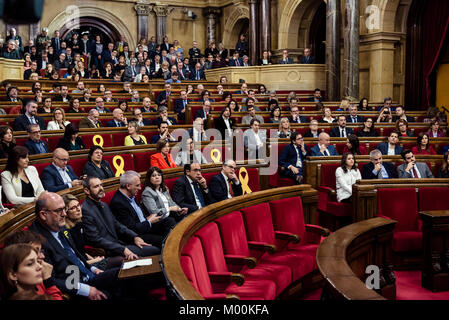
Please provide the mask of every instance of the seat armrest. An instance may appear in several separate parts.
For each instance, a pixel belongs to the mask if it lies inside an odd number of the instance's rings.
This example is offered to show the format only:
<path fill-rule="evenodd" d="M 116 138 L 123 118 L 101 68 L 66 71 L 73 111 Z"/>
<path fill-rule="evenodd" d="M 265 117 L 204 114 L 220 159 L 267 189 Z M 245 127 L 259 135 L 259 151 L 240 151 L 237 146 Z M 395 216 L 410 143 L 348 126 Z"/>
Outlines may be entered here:
<path fill-rule="evenodd" d="M 392 218 L 390 218 L 390 217 L 378 214 L 377 214 L 374 216 L 384 218 L 390 220 L 392 220 Z"/>
<path fill-rule="evenodd" d="M 208 272 L 209 276 L 212 282 L 219 283 L 229 283 L 233 282 L 239 286 L 243 285 L 245 279 L 243 275 L 239 273 L 223 272 Z"/>
<path fill-rule="evenodd" d="M 239 300 L 238 296 L 234 295 L 220 294 L 209 294 L 207 295 L 203 295 L 204 298 L 208 300 L 219 300 L 228 299 L 228 296 L 235 296 L 237 300 L 238 298 Z"/>
<path fill-rule="evenodd" d="M 327 193 L 327 194 L 332 196 L 336 195 L 336 191 L 333 189 L 329 187 L 323 186 L 317 186 L 316 188 L 319 192 L 323 192 Z"/>
<path fill-rule="evenodd" d="M 225 255 L 225 259 L 227 263 L 237 265 L 245 265 L 249 268 L 251 269 L 255 267 L 257 264 L 257 259 L 254 257 L 248 257 L 236 255 Z"/>
<path fill-rule="evenodd" d="M 300 239 L 299 235 L 294 234 L 287 232 L 279 231 L 275 231 L 275 238 L 277 239 L 286 241 L 294 243 L 299 243 L 301 239 Z"/>
<path fill-rule="evenodd" d="M 316 234 L 320 236 L 327 237 L 330 233 L 329 229 L 317 225 L 307 224 L 305 226 L 306 232 L 308 232 Z"/>
<path fill-rule="evenodd" d="M 234 294 L 226 294 L 226 300 L 240 300 L 239 296 L 238 296 Z"/>
<path fill-rule="evenodd" d="M 93 247 L 89 246 L 86 245 L 84 248 L 86 253 L 93 257 L 100 256 L 106 256 L 106 253 L 104 249 L 100 248 Z"/>
<path fill-rule="evenodd" d="M 248 241 L 248 245 L 250 249 L 252 249 L 267 252 L 270 254 L 272 254 L 276 252 L 277 250 L 276 246 L 274 245 L 262 242 L 252 241 Z"/>

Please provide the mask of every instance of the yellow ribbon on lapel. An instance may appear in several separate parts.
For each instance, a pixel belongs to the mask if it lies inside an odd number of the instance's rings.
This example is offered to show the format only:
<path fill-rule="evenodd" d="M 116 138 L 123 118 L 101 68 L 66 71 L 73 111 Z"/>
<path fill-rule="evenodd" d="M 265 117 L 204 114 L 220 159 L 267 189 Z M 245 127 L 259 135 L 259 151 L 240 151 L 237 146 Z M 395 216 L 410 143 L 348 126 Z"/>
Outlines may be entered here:
<path fill-rule="evenodd" d="M 221 161 L 221 151 L 215 148 L 211 150 L 210 154 L 211 158 L 214 163 L 220 163 Z"/>
<path fill-rule="evenodd" d="M 92 138 L 93 144 L 98 146 L 103 147 L 104 141 L 101 135 L 96 135 Z"/>
<path fill-rule="evenodd" d="M 249 186 L 249 175 L 245 167 L 241 167 L 239 171 L 239 180 L 242 185 L 242 187 L 243 195 L 252 193 L 252 191 Z M 242 173 L 245 173 L 245 176 L 243 177 Z"/>
<path fill-rule="evenodd" d="M 113 165 L 116 170 L 115 177 L 119 177 L 120 176 L 125 172 L 124 169 L 125 163 L 123 157 L 119 155 L 116 155 L 113 159 Z M 120 163 L 117 163 L 118 162 Z"/>

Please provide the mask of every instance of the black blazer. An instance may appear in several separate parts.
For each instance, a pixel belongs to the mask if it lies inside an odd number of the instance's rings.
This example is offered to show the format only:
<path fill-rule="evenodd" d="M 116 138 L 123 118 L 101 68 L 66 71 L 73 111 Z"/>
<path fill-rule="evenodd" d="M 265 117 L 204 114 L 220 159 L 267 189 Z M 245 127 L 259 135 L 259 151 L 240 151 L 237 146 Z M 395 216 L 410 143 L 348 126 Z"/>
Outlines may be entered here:
<path fill-rule="evenodd" d="M 100 165 L 101 169 L 97 166 L 91 161 L 86 162 L 86 163 L 83 169 L 83 175 L 91 176 L 96 177 L 102 180 L 109 178 L 111 178 L 115 176 L 113 171 L 110 165 L 106 160 L 102 160 Z"/>
<path fill-rule="evenodd" d="M 304 134 L 305 139 L 306 137 L 313 138 L 314 137 L 311 131 L 310 130 L 308 131 Z M 321 132 L 318 132 L 318 136 L 319 134 Z"/>
<path fill-rule="evenodd" d="M 363 116 L 357 115 L 356 118 L 356 122 L 359 123 L 364 122 L 365 118 Z M 346 115 L 346 119 L 347 123 L 354 123 L 352 122 L 352 118 L 349 114 L 347 117 Z"/>
<path fill-rule="evenodd" d="M 129 229 L 118 221 L 112 213 L 108 205 L 103 202 L 96 203 L 93 199 L 87 198 L 82 205 L 82 226 L 83 226 L 86 243 L 96 247 L 102 248 L 106 251 L 108 256 L 123 256 L 126 244 L 134 244 L 134 238 L 138 236 L 135 232 Z"/>
<path fill-rule="evenodd" d="M 220 133 L 223 140 L 226 137 L 225 132 L 225 131 L 227 128 L 224 120 L 222 116 L 214 119 L 215 129 L 217 129 Z M 234 120 L 231 118 L 229 118 L 229 121 L 231 129 L 234 129 L 234 124 L 235 126 Z"/>
<path fill-rule="evenodd" d="M 362 179 L 378 179 L 378 177 L 371 172 L 374 170 L 374 164 L 370 162 L 370 163 L 367 164 L 363 166 L 362 173 Z M 397 173 L 393 164 L 388 162 L 384 162 L 382 163 L 389 176 L 389 178 L 398 178 Z"/>
<path fill-rule="evenodd" d="M 124 194 L 119 190 L 117 190 L 111 200 L 110 205 L 111 210 L 115 217 L 118 221 L 129 229 L 140 235 L 150 233 L 151 231 L 150 223 L 147 221 L 140 222 L 136 212 Z M 142 211 L 144 217 L 147 217 L 147 212 L 143 206 L 138 203 L 138 204 Z"/>
<path fill-rule="evenodd" d="M 330 136 L 333 137 L 340 137 L 340 127 L 338 126 L 331 129 Z M 346 135 L 347 138 L 350 134 L 353 134 L 353 129 L 348 127 L 345 127 Z"/>
<path fill-rule="evenodd" d="M 14 131 L 27 131 L 29 125 L 31 124 L 28 118 L 25 114 L 24 114 L 14 119 L 13 127 Z M 39 125 L 41 130 L 46 130 L 45 122 L 43 118 L 39 116 L 34 116 L 35 120 Z"/>
<path fill-rule="evenodd" d="M 303 116 L 299 116 L 301 123 L 307 123 L 309 122 L 307 118 L 308 117 Z M 293 119 L 293 118 L 291 115 L 288 119 L 290 123 L 296 123 L 298 122 L 294 122 Z"/>
<path fill-rule="evenodd" d="M 155 102 L 158 106 L 162 105 L 168 106 L 166 105 L 168 105 L 168 101 L 167 101 L 163 104 L 162 103 L 163 100 L 167 100 L 167 93 L 164 89 L 164 91 L 160 92 L 157 96 L 155 100 Z"/>
<path fill-rule="evenodd" d="M 210 189 L 211 195 L 215 203 L 216 202 L 217 202 L 228 199 L 227 192 L 227 188 L 226 184 L 227 184 L 221 172 L 213 177 L 212 178 L 210 182 Z M 234 196 L 239 196 L 243 194 L 241 183 L 237 185 L 233 183 L 232 182 L 232 187 L 234 194 Z"/>
<path fill-rule="evenodd" d="M 66 151 L 70 151 L 72 150 L 72 146 L 71 141 L 68 140 L 63 137 L 63 138 L 60 139 L 57 146 L 58 148 L 62 148 L 66 150 Z M 81 137 L 79 135 L 75 140 L 75 144 L 78 144 L 80 147 L 80 149 L 85 149 L 85 146 L 83 141 Z"/>
<path fill-rule="evenodd" d="M 194 194 L 189 182 L 186 176 L 183 176 L 175 181 L 172 193 L 172 197 L 175 202 L 181 207 L 187 207 L 189 214 L 199 209 L 196 203 Z M 211 192 L 205 193 L 199 185 L 199 189 L 201 190 L 204 201 L 206 205 L 212 203 L 210 194 Z"/>

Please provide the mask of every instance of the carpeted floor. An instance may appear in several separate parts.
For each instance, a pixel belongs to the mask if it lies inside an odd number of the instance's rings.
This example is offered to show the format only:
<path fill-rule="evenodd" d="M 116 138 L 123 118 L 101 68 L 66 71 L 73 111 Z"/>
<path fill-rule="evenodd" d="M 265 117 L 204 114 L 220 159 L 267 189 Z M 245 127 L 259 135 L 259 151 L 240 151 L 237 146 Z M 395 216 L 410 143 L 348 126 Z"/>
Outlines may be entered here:
<path fill-rule="evenodd" d="M 421 286 L 421 271 L 395 271 L 397 291 L 396 292 L 397 296 L 397 300 L 449 300 L 449 291 L 439 292 L 433 292 L 422 287 Z"/>

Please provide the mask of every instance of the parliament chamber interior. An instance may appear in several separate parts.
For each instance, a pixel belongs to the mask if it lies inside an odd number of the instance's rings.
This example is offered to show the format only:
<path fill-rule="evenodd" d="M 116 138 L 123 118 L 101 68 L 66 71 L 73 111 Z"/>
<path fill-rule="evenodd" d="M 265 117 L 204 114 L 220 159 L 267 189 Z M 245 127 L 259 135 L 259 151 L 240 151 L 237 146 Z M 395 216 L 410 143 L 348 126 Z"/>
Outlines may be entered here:
<path fill-rule="evenodd" d="M 247 1 L 215 0 L 165 1 L 83 1 L 5 0 L 0 27 L 0 161 L 1 183 L 0 230 L 0 300 L 215 300 L 224 301 L 249 300 L 449 300 L 449 132 L 446 124 L 449 105 L 449 2 L 438 0 L 326 0 L 259 0 Z"/>

